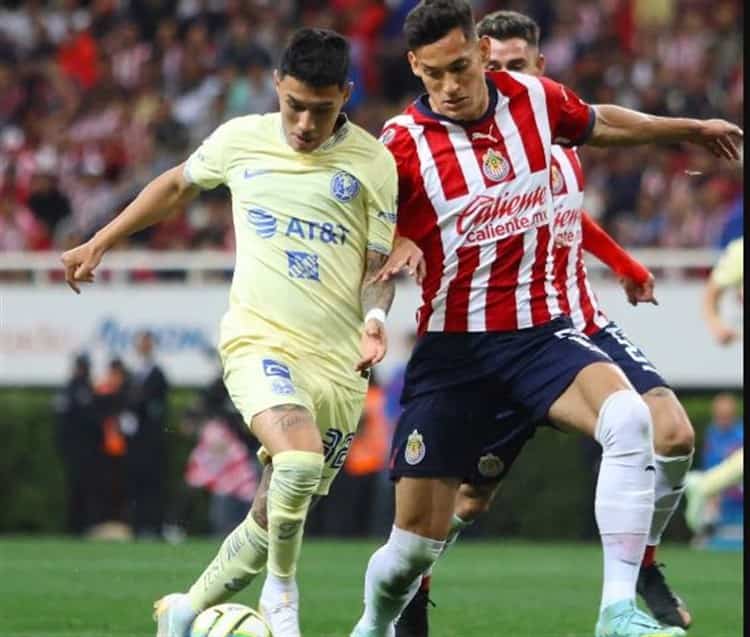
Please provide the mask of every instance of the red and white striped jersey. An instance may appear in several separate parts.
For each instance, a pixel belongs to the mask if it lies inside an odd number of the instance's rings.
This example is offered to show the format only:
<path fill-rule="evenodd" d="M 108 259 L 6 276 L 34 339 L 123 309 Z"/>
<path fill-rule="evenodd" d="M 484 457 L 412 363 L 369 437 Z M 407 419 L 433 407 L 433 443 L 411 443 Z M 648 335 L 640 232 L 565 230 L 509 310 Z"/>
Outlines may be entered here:
<path fill-rule="evenodd" d="M 550 155 L 553 142 L 570 145 L 584 141 L 594 123 L 594 111 L 570 90 L 548 79 L 507 72 L 487 73 L 491 104 L 483 117 L 475 122 L 457 122 L 431 111 L 425 95 L 386 123 L 381 138 L 395 156 L 399 174 L 398 233 L 416 242 L 424 252 L 428 272 L 422 285 L 422 304 L 418 313 L 418 331 L 472 332 L 517 330 L 543 324 L 562 313 L 553 277 L 553 245 L 550 227 L 553 209 L 550 188 Z"/>
<path fill-rule="evenodd" d="M 554 209 L 553 232 L 555 248 L 554 260 L 555 282 L 561 294 L 561 309 L 570 316 L 576 328 L 591 336 L 607 325 L 609 321 L 599 305 L 598 300 L 589 283 L 583 256 L 582 231 L 582 215 L 585 180 L 581 163 L 577 153 L 574 149 L 553 145 L 551 160 L 551 187 Z"/>

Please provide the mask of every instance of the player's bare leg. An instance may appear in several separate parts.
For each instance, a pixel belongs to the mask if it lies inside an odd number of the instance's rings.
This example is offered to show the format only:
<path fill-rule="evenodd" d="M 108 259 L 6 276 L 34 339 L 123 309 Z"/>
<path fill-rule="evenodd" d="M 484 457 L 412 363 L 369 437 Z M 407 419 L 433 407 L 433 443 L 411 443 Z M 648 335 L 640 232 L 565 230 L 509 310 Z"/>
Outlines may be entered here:
<path fill-rule="evenodd" d="M 678 507 L 685 490 L 685 479 L 692 462 L 694 446 L 694 431 L 686 412 L 672 390 L 666 387 L 656 387 L 642 394 L 653 418 L 655 458 L 655 508 L 646 548 L 637 583 L 637 591 L 657 619 L 666 624 L 686 628 L 690 626 L 692 618 L 684 603 L 670 588 L 666 582 L 661 564 L 656 561 L 656 552 L 663 533 Z"/>
<path fill-rule="evenodd" d="M 489 509 L 499 488 L 499 483 L 495 482 L 487 484 L 475 485 L 465 483 L 461 484 L 456 496 L 454 511 L 449 531 L 447 536 L 443 553 L 456 542 L 461 532 Z M 432 603 L 429 596 L 432 572 L 431 566 L 421 578 L 419 587 L 410 601 L 399 617 L 395 625 L 395 637 L 428 637 L 429 633 L 428 612 L 428 606 Z"/>
<path fill-rule="evenodd" d="M 459 484 L 458 479 L 401 477 L 396 485 L 396 512 L 394 526 L 387 543 L 376 551 L 369 561 L 365 578 L 365 606 L 364 613 L 351 633 L 351 637 L 394 637 L 394 622 L 417 590 L 422 576 L 432 565 L 443 551 L 451 526 L 456 494 Z"/>
<path fill-rule="evenodd" d="M 602 445 L 602 458 L 595 497 L 595 513 L 602 541 L 604 560 L 604 578 L 599 620 L 596 629 L 597 637 L 663 636 L 684 635 L 684 631 L 677 627 L 662 628 L 649 616 L 638 610 L 635 604 L 636 582 L 644 553 L 654 509 L 654 478 L 655 474 L 652 421 L 648 407 L 617 366 L 606 363 L 594 363 L 584 368 L 569 387 L 552 405 L 548 414 L 552 421 L 593 436 Z"/>
<path fill-rule="evenodd" d="M 249 515 L 225 540 L 215 558 L 191 587 L 188 593 L 170 595 L 155 603 L 155 615 L 159 624 L 158 637 L 185 637 L 190 624 L 197 613 L 208 607 L 224 601 L 250 584 L 269 562 L 269 528 L 271 517 L 268 504 L 274 485 L 274 465 L 268 464 L 264 469 L 263 476 Z M 283 454 L 291 450 L 315 455 L 318 447 L 322 467 L 322 446 L 317 427 L 312 432 L 308 425 L 313 422 L 309 412 L 300 406 L 286 405 L 266 410 L 253 419 L 253 432 L 274 457 L 274 464 L 278 465 L 278 459 L 284 460 Z M 298 634 L 298 594 L 293 569 L 290 577 L 269 574 L 261 596 L 261 609 L 275 634 L 283 637 Z M 289 555 L 281 557 L 282 563 L 289 563 Z M 288 506 L 280 513 L 289 516 Z M 297 530 L 301 542 L 301 524 Z M 291 548 L 299 553 L 299 545 Z M 281 524 L 290 522 L 282 517 Z M 297 566 L 295 557 L 292 566 Z"/>
<path fill-rule="evenodd" d="M 301 547 L 304 524 L 312 498 L 319 484 L 323 465 L 323 448 L 319 431 L 309 411 L 298 405 L 281 405 L 257 414 L 252 421 L 251 430 L 272 457 L 273 469 L 267 493 L 268 558 L 266 579 L 261 593 L 259 606 L 275 637 L 296 637 L 300 635 L 298 616 L 299 612 L 299 597 L 295 575 Z"/>

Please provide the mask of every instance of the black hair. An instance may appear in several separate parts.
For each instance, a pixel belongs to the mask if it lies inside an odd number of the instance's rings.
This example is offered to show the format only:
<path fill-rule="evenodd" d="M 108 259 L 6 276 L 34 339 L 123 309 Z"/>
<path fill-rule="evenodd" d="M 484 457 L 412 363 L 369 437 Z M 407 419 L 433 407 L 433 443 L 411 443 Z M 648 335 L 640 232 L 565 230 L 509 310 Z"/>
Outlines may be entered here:
<path fill-rule="evenodd" d="M 301 28 L 294 33 L 282 54 L 279 69 L 281 77 L 289 75 L 304 83 L 316 88 L 320 88 L 333 85 L 344 87 L 348 79 L 350 64 L 350 45 L 344 37 L 332 30 L 313 28 Z"/>
<path fill-rule="evenodd" d="M 406 17 L 404 25 L 404 32 L 408 49 L 413 50 L 438 41 L 455 28 L 460 28 L 468 41 L 477 37 L 471 7 L 465 0 L 422 0 Z"/>
<path fill-rule="evenodd" d="M 526 41 L 531 46 L 538 47 L 540 38 L 540 27 L 531 17 L 515 11 L 496 11 L 485 16 L 477 25 L 477 32 L 480 37 L 485 36 L 499 40 L 505 40 L 513 38 L 520 38 Z"/>

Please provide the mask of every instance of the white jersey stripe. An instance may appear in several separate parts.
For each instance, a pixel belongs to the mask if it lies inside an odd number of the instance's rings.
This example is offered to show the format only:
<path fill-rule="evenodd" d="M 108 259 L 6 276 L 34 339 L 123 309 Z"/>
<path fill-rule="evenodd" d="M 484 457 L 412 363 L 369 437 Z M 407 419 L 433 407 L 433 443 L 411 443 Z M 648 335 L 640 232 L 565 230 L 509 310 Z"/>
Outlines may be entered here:
<path fill-rule="evenodd" d="M 533 326 L 530 300 L 531 292 L 531 284 L 537 244 L 538 231 L 533 231 L 524 233 L 524 251 L 519 268 L 518 277 L 518 285 L 515 291 L 517 324 L 518 330 Z"/>
<path fill-rule="evenodd" d="M 469 331 L 486 331 L 486 299 L 492 263 L 497 255 L 497 245 L 495 241 L 480 246 L 479 264 L 472 277 L 471 292 L 468 300 L 467 311 L 468 315 L 467 319 Z M 456 125 L 446 123 L 445 126 L 449 133 L 449 137 L 466 182 L 472 184 L 482 184 L 484 179 L 471 142 L 464 128 Z"/>

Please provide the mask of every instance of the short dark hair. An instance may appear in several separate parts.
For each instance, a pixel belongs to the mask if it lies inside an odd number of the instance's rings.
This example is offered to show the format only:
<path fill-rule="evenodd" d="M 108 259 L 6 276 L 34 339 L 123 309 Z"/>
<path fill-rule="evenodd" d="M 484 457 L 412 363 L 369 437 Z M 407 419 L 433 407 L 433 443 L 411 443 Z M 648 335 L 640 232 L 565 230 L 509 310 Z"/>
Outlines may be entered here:
<path fill-rule="evenodd" d="M 514 38 L 520 38 L 524 40 L 530 45 L 538 47 L 540 38 L 540 27 L 531 17 L 515 11 L 504 10 L 494 12 L 487 15 L 477 24 L 477 32 L 480 37 L 487 36 L 494 39 L 503 40 Z"/>
<path fill-rule="evenodd" d="M 404 32 L 408 49 L 412 50 L 436 42 L 457 27 L 461 29 L 468 41 L 477 37 L 471 7 L 465 0 L 421 0 L 418 5 L 411 10 L 405 19 Z"/>
<path fill-rule="evenodd" d="M 344 37 L 332 30 L 315 28 L 303 28 L 296 31 L 291 37 L 287 46 L 282 54 L 279 69 L 281 76 L 289 75 L 308 85 L 318 88 L 334 85 L 345 86 L 348 80 L 350 64 L 350 45 Z"/>

